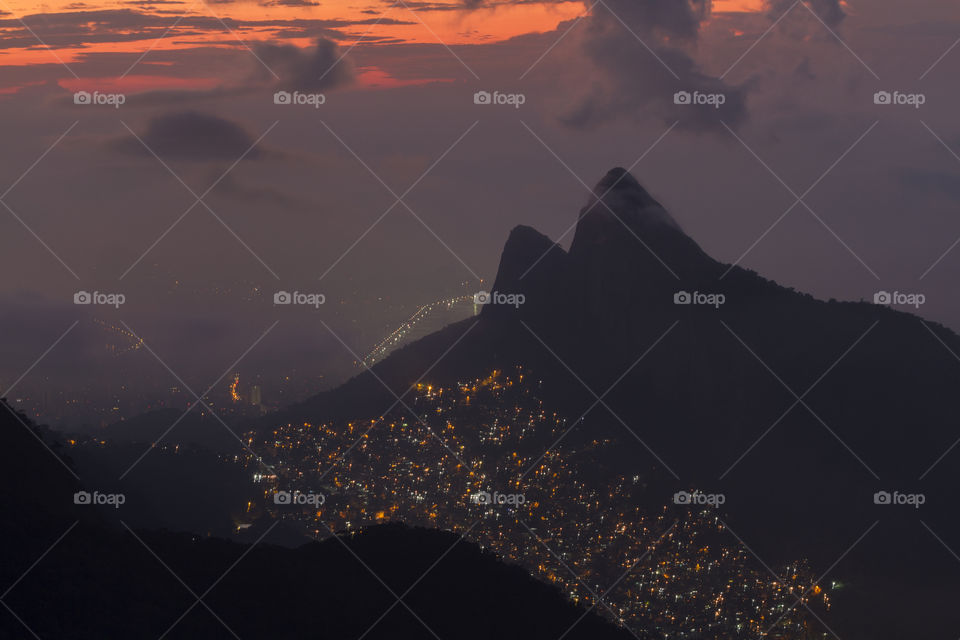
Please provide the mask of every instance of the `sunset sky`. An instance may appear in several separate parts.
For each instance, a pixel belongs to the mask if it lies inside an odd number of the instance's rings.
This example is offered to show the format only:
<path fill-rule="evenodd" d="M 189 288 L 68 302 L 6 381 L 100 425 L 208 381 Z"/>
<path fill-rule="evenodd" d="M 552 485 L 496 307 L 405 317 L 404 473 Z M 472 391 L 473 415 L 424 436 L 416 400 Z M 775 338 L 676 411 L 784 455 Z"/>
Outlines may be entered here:
<path fill-rule="evenodd" d="M 171 64 L 149 59 L 151 52 L 182 51 L 210 47 L 240 50 L 264 41 L 308 48 L 319 34 L 345 47 L 400 44 L 491 45 L 524 35 L 552 32 L 572 20 L 587 16 L 588 6 L 579 1 L 470 3 L 469 9 L 459 2 L 383 2 L 364 5 L 348 0 L 317 1 L 313 0 L 219 0 L 211 3 L 198 0 L 122 0 L 102 3 L 70 2 L 37 3 L 20 0 L 0 2 L 0 32 L 3 38 L 3 66 L 27 67 L 62 62 L 72 66 L 95 57 L 145 57 L 132 68 L 117 69 L 117 74 L 92 78 L 80 74 L 80 82 L 69 69 L 62 85 L 72 89 L 86 85 L 140 90 L 155 88 L 216 86 L 219 77 L 184 77 Z M 715 0 L 711 13 L 764 12 L 763 0 Z M 361 69 L 360 84 L 393 84 L 389 76 L 373 65 Z M 6 92 L 17 89 L 7 85 Z"/>

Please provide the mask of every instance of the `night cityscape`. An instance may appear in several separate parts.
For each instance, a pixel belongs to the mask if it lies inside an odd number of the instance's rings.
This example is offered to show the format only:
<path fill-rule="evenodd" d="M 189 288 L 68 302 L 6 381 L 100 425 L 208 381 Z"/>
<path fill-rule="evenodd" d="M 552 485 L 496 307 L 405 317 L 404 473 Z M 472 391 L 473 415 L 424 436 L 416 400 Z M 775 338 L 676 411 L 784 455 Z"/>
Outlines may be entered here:
<path fill-rule="evenodd" d="M 591 604 L 604 592 L 602 613 L 616 623 L 657 636 L 692 638 L 714 636 L 816 637 L 809 620 L 796 607 L 797 598 L 827 606 L 830 599 L 808 568 L 796 565 L 781 568 L 785 583 L 754 568 L 754 559 L 729 533 L 715 511 L 694 507 L 643 509 L 644 476 L 604 478 L 594 472 L 612 441 L 593 441 L 571 449 L 561 446 L 538 456 L 535 443 L 555 441 L 568 427 L 565 420 L 546 410 L 528 376 L 493 371 L 489 377 L 445 389 L 419 384 L 411 403 L 413 417 L 404 409 L 368 423 L 283 425 L 253 449 L 264 453 L 251 460 L 271 470 L 261 477 L 264 504 L 281 519 L 296 519 L 319 539 L 332 531 L 348 531 L 388 520 L 454 531 L 554 584 L 574 602 Z M 276 503 L 277 492 L 323 497 L 323 504 Z M 617 580 L 629 569 L 629 578 Z"/>

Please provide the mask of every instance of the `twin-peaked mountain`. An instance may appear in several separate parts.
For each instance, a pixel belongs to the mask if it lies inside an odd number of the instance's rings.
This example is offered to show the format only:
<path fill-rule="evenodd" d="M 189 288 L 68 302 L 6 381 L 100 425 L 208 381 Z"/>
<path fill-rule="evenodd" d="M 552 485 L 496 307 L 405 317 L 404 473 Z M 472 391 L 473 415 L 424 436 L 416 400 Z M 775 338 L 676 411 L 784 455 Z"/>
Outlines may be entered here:
<path fill-rule="evenodd" d="M 365 373 L 268 421 L 374 418 L 393 408 L 417 380 L 442 384 L 484 376 L 491 370 L 521 366 L 543 380 L 543 397 L 575 424 L 563 442 L 570 444 L 613 438 L 619 453 L 595 473 L 639 475 L 650 486 L 650 508 L 668 502 L 674 490 L 693 487 L 726 493 L 726 516 L 754 551 L 770 562 L 805 555 L 825 570 L 875 521 L 882 520 L 833 571 L 861 587 L 836 596 L 848 600 L 848 613 L 890 584 L 916 579 L 919 593 L 957 591 L 960 567 L 920 523 L 919 518 L 960 549 L 960 522 L 951 507 L 960 491 L 957 472 L 960 408 L 955 399 L 960 377 L 960 337 L 940 325 L 870 302 L 821 301 L 709 257 L 627 171 L 614 168 L 600 182 L 579 217 L 569 252 L 530 227 L 516 227 L 507 239 L 492 292 L 523 295 L 523 305 L 489 303 L 478 316 L 450 326 L 401 349 Z M 935 606 L 932 599 L 918 596 L 906 604 L 912 608 L 848 622 L 856 637 L 892 637 L 916 631 L 910 619 L 936 625 L 957 614 Z M 873 493 L 881 491 L 925 492 L 925 512 L 874 504 Z M 699 294 L 690 305 L 682 292 Z"/>
<path fill-rule="evenodd" d="M 705 253 L 627 171 L 615 168 L 600 181 L 590 202 L 580 212 L 569 252 L 528 226 L 515 227 L 506 242 L 492 292 L 524 294 L 523 305 L 489 304 L 479 314 L 409 345 L 333 391 L 322 393 L 288 411 L 294 417 L 378 415 L 397 401 L 381 382 L 400 395 L 419 379 L 440 383 L 481 376 L 495 368 L 527 367 L 548 382 L 546 393 L 574 420 L 596 404 L 585 420 L 584 432 L 612 422 L 614 431 L 626 433 L 619 420 L 601 415 L 608 404 L 683 481 L 715 481 L 775 422 L 759 447 L 729 472 L 728 477 L 747 474 L 774 454 L 779 441 L 793 457 L 804 451 L 866 478 L 904 482 L 917 479 L 960 436 L 952 394 L 960 379 L 960 337 L 940 325 L 870 302 L 826 302 L 778 285 L 748 270 L 720 263 Z M 663 469 L 663 465 L 640 448 L 635 463 Z M 677 293 L 700 294 L 693 304 L 678 304 Z M 931 477 L 951 466 L 949 456 L 931 472 Z"/>

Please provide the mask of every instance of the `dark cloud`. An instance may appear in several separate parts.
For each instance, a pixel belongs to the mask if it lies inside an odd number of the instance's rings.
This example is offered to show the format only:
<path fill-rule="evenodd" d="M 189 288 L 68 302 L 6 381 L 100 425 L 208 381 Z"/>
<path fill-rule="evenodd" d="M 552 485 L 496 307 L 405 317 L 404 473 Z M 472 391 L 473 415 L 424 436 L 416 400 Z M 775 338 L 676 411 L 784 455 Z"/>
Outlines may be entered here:
<path fill-rule="evenodd" d="M 279 87 L 285 89 L 308 91 L 322 91 L 349 83 L 354 77 L 354 72 L 348 61 L 343 58 L 339 48 L 335 42 L 321 38 L 313 49 L 304 49 L 291 45 L 280 45 L 270 44 L 258 46 L 255 50 L 257 55 L 279 78 Z"/>
<path fill-rule="evenodd" d="M 588 61 L 594 69 L 590 81 L 560 119 L 567 125 L 578 128 L 587 128 L 619 119 L 639 121 L 659 119 L 693 131 L 723 130 L 723 123 L 735 128 L 747 119 L 746 87 L 731 85 L 702 71 L 687 50 L 696 45 L 702 25 L 711 15 L 712 0 L 607 0 L 595 3 L 590 0 L 584 0 L 584 8 L 590 13 L 567 41 L 579 43 L 578 55 Z M 469 10 L 506 4 L 521 4 L 530 0 L 459 0 L 458 10 Z M 685 105 L 675 103 L 675 96 L 679 91 L 694 96 L 709 95 L 719 106 Z M 568 23 L 558 25 L 557 33 L 565 33 L 575 25 Z"/>
<path fill-rule="evenodd" d="M 600 10 L 594 13 L 595 20 L 604 23 L 616 22 L 637 32 L 656 33 L 672 38 L 695 38 L 699 31 L 700 25 L 710 14 L 711 0 L 608 0 L 597 5 Z"/>
<path fill-rule="evenodd" d="M 167 31 L 173 22 L 171 18 L 128 9 L 112 9 L 107 10 L 58 12 L 26 15 L 21 20 L 14 18 L 0 20 L 0 48 L 6 49 L 36 46 L 38 37 L 51 47 L 79 47 L 91 43 L 121 42 L 157 39 Z M 224 26 L 213 16 L 185 16 L 178 24 L 177 36 L 201 35 L 203 31 L 216 31 L 221 34 Z M 233 30 L 239 27 L 236 21 L 227 21 Z"/>
<path fill-rule="evenodd" d="M 151 151 L 164 160 L 214 161 L 219 160 L 234 160 L 241 157 L 254 143 L 255 139 L 245 128 L 233 121 L 213 115 L 192 111 L 163 114 L 152 119 L 142 133 L 138 133 L 140 141 L 130 136 L 112 142 L 114 147 L 125 152 L 143 156 L 152 156 Z M 254 160 L 264 154 L 260 149 L 255 148 L 245 156 Z"/>
<path fill-rule="evenodd" d="M 272 0 L 274 1 L 260 3 L 264 6 L 290 6 L 295 7 L 318 6 L 322 3 L 312 0 Z"/>
<path fill-rule="evenodd" d="M 680 127 L 696 131 L 722 130 L 722 122 L 734 128 L 743 123 L 747 116 L 745 88 L 726 84 L 723 80 L 704 74 L 682 46 L 683 41 L 693 42 L 697 37 L 702 22 L 710 15 L 710 0 L 691 0 L 680 2 L 673 0 L 608 0 L 595 6 L 586 26 L 586 34 L 581 40 L 582 53 L 598 68 L 598 74 L 587 92 L 561 120 L 574 127 L 588 127 L 619 118 L 638 120 L 658 118 L 668 122 L 678 121 Z M 711 96 L 719 105 L 676 104 L 675 97 L 680 91 L 693 96 Z"/>
<path fill-rule="evenodd" d="M 154 41 L 167 34 L 172 24 L 176 23 L 176 36 L 182 38 L 210 34 L 223 35 L 225 25 L 234 32 L 255 29 L 298 30 L 300 37 L 343 36 L 333 30 L 347 27 L 372 24 L 376 19 L 349 20 L 337 19 L 302 19 L 240 20 L 200 15 L 184 15 L 175 19 L 158 11 L 147 12 L 127 8 L 119 9 L 32 14 L 23 17 L 23 22 L 15 18 L 0 19 L 0 50 L 36 46 L 38 37 L 51 47 L 82 47 L 90 44 L 114 42 Z M 412 22 L 384 19 L 379 24 L 416 24 Z M 304 3 L 313 0 L 275 0 L 279 3 Z M 168 0 L 161 2 L 143 2 L 149 6 L 174 3 Z M 132 4 L 140 0 L 126 2 Z"/>
<path fill-rule="evenodd" d="M 273 37 L 277 40 L 309 38 L 313 39 L 326 38 L 338 40 L 347 40 L 353 37 L 338 28 L 359 25 L 365 26 L 374 24 L 386 26 L 406 26 L 418 24 L 414 22 L 387 18 L 380 19 L 366 19 L 349 22 L 334 20 L 290 20 L 268 25 L 255 25 L 273 27 Z M 366 44 L 374 43 L 383 38 L 378 36 L 368 35 L 362 40 Z"/>
<path fill-rule="evenodd" d="M 583 94 L 561 118 L 564 123 L 579 128 L 586 128 L 617 119 L 640 121 L 658 118 L 666 122 L 678 122 L 679 127 L 695 131 L 724 130 L 723 124 L 736 128 L 748 119 L 747 94 L 752 85 L 732 85 L 701 70 L 688 50 L 696 44 L 703 23 L 711 14 L 712 0 L 609 0 L 599 3 L 583 0 L 590 13 L 581 29 L 585 34 L 578 34 L 581 55 L 597 69 Z M 832 28 L 840 24 L 846 16 L 839 0 L 805 0 L 807 6 L 826 24 Z M 765 0 L 769 19 L 776 19 L 796 4 L 796 0 Z M 676 104 L 675 97 L 678 93 L 709 97 L 701 99 L 715 101 L 717 106 Z M 505 1 L 461 0 L 457 8 L 471 10 L 501 4 Z M 806 78 L 810 71 L 802 65 L 796 72 Z M 822 25 L 808 14 L 807 19 L 822 31 Z M 557 28 L 562 33 L 569 27 L 569 23 Z"/>
<path fill-rule="evenodd" d="M 841 0 L 805 0 L 805 4 L 830 27 L 836 27 L 843 21 L 846 15 L 841 5 Z M 774 21 L 782 16 L 784 12 L 789 10 L 796 4 L 796 0 L 766 0 L 767 13 Z"/>
<path fill-rule="evenodd" d="M 211 103 L 220 100 L 260 93 L 268 96 L 278 89 L 306 91 L 328 91 L 351 83 L 355 77 L 353 67 L 345 60 L 341 60 L 341 52 L 336 42 L 321 37 L 313 48 L 301 48 L 291 45 L 261 45 L 255 49 L 256 58 L 246 51 L 240 53 L 241 61 L 250 69 L 247 73 L 223 84 L 209 89 L 164 89 L 147 91 L 126 96 L 125 107 L 169 107 L 187 104 Z M 159 52 L 157 58 L 183 64 L 184 51 Z M 60 96 L 60 103 L 68 108 L 72 106 L 72 96 Z M 163 71 L 166 67 L 150 68 L 154 73 Z M 223 55 L 214 49 L 212 55 Z M 199 50 L 195 54 L 203 56 L 203 51 Z"/>
<path fill-rule="evenodd" d="M 805 57 L 796 67 L 793 72 L 795 77 L 799 79 L 812 81 L 818 79 L 811 67 L 811 62 L 809 57 Z"/>

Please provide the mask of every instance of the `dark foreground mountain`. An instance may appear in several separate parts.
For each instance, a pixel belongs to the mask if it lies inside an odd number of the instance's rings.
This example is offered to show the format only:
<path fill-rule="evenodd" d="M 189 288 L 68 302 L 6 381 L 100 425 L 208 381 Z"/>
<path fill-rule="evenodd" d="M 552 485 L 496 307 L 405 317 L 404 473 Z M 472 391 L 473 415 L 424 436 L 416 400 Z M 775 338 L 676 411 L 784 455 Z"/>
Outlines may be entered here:
<path fill-rule="evenodd" d="M 272 417 L 261 426 L 379 417 L 409 402 L 416 381 L 448 385 L 519 367 L 542 380 L 541 396 L 548 407 L 569 417 L 573 428 L 563 438 L 573 444 L 609 439 L 619 443 L 596 467 L 597 472 L 643 476 L 650 509 L 669 501 L 674 491 L 696 487 L 726 496 L 723 510 L 731 525 L 762 564 L 806 557 L 839 587 L 835 605 L 824 626 L 847 638 L 890 638 L 943 633 L 960 625 L 960 613 L 946 604 L 960 597 L 960 542 L 960 519 L 954 506 L 960 489 L 956 390 L 960 381 L 960 338 L 948 329 L 904 312 L 870 302 L 824 302 L 710 258 L 626 171 L 616 168 L 605 177 L 580 215 L 569 252 L 527 226 L 514 229 L 505 246 L 490 303 L 478 317 L 453 325 L 403 349 L 341 387 Z M 553 444 L 547 433 L 540 444 L 544 450 Z"/>
<path fill-rule="evenodd" d="M 5 513 L 0 530 L 0 582 L 3 586 L 0 638 L 276 638 L 317 639 L 396 638 L 538 639 L 575 638 L 625 639 L 633 637 L 566 601 L 554 588 L 533 580 L 521 569 L 509 566 L 452 533 L 386 525 L 290 550 L 272 546 L 268 535 L 256 545 L 164 532 L 137 532 L 108 526 L 95 507 L 74 504 L 74 493 L 82 487 L 61 462 L 53 444 L 42 440 L 47 435 L 5 406 L 0 409 L 0 462 L 7 478 L 0 489 Z"/>

